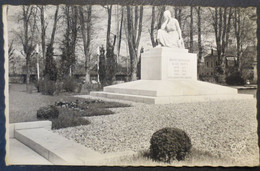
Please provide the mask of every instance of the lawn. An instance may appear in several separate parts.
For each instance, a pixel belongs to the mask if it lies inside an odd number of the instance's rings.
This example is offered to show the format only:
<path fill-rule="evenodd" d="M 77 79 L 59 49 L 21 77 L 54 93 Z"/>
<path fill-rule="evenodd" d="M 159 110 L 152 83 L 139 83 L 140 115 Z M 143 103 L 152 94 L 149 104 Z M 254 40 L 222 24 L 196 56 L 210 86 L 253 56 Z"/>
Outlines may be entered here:
<path fill-rule="evenodd" d="M 12 84 L 10 87 L 10 91 L 9 95 L 10 101 L 9 100 L 10 106 L 9 110 L 10 114 L 9 121 L 11 123 L 21 122 L 36 121 L 38 120 L 36 116 L 37 111 L 39 108 L 51 105 L 55 105 L 58 109 L 60 113 L 58 119 L 50 119 L 53 123 L 53 128 L 56 129 L 73 126 L 90 124 L 91 123 L 82 117 L 98 116 L 102 115 L 106 115 L 115 114 L 108 108 L 128 107 L 131 105 L 121 103 L 113 102 L 107 102 L 99 100 L 85 99 L 74 97 L 74 94 L 62 94 L 57 96 L 53 96 L 43 95 L 35 90 L 31 94 L 27 93 L 25 85 L 17 84 Z"/>
<path fill-rule="evenodd" d="M 38 109 L 45 106 L 50 105 L 55 103 L 55 101 L 59 100 L 64 97 L 63 95 L 55 96 L 42 95 L 35 90 L 30 94 L 26 92 L 26 88 L 24 84 L 12 84 L 10 85 L 9 94 L 9 123 L 25 122 L 32 121 L 37 121 L 36 114 Z"/>

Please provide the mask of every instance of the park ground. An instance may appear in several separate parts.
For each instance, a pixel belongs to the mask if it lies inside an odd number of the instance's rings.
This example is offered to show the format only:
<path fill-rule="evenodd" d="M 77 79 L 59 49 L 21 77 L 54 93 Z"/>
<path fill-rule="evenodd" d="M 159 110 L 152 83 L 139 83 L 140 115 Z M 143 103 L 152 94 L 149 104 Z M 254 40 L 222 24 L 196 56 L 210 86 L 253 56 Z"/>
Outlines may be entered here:
<path fill-rule="evenodd" d="M 135 155 L 123 157 L 118 161 L 118 165 L 124 164 L 137 165 L 162 165 L 142 156 L 149 148 L 149 141 L 153 133 L 159 129 L 165 127 L 176 127 L 184 130 L 190 136 L 193 147 L 191 154 L 184 162 L 171 164 L 176 165 L 190 165 L 194 164 L 211 165 L 257 165 L 259 162 L 259 151 L 257 143 L 258 139 L 257 135 L 256 104 L 256 98 L 249 100 L 240 100 L 197 103 L 181 104 L 151 105 L 131 102 L 132 107 L 111 109 L 116 113 L 112 115 L 87 117 L 91 124 L 54 130 L 54 132 L 94 150 L 104 154 L 109 154 L 126 151 L 135 153 Z M 36 112 L 40 107 L 52 104 L 67 95 L 49 96 L 34 92 L 30 94 L 26 93 L 26 89 L 24 85 L 14 84 L 10 84 L 9 97 L 10 114 L 9 117 L 10 123 L 33 121 L 37 121 Z"/>

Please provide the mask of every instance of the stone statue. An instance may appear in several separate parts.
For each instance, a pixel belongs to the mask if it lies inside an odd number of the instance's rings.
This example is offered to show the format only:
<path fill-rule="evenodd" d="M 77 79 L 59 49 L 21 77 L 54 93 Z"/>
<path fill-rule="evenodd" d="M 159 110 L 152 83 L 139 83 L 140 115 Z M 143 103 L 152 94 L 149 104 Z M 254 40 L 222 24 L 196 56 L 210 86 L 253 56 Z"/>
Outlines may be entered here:
<path fill-rule="evenodd" d="M 161 29 L 158 30 L 157 38 L 158 46 L 156 47 L 161 47 L 161 46 L 165 47 L 178 48 L 184 48 L 184 44 L 183 42 L 182 35 L 178 20 L 174 18 L 171 17 L 171 14 L 169 10 L 166 10 L 164 13 L 164 21 L 162 25 L 161 24 Z"/>

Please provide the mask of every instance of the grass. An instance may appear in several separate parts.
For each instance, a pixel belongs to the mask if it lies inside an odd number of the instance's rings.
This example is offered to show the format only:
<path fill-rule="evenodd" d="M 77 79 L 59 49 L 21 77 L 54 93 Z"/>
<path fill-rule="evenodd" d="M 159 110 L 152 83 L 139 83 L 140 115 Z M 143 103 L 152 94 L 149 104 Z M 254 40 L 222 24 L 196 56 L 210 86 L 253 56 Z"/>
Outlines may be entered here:
<path fill-rule="evenodd" d="M 133 155 L 126 155 L 115 159 L 111 161 L 109 161 L 109 164 L 119 165 L 123 165 L 144 166 L 212 166 L 227 165 L 228 162 L 229 166 L 233 161 L 230 159 L 222 158 L 219 156 L 215 156 L 206 151 L 202 151 L 194 148 L 192 148 L 190 152 L 186 157 L 185 160 L 177 161 L 179 160 L 174 160 L 170 163 L 161 162 L 159 161 L 155 161 L 150 157 L 150 153 L 149 150 L 144 150 L 137 153 Z"/>
<path fill-rule="evenodd" d="M 72 97 L 73 93 L 59 94 L 61 95 L 53 96 L 43 95 L 35 90 L 30 94 L 26 92 L 26 88 L 24 84 L 10 84 L 10 90 L 9 94 L 10 100 L 9 102 L 10 106 L 10 113 L 9 115 L 10 123 L 24 122 L 35 121 L 39 120 L 36 116 L 37 110 L 42 107 L 55 104 L 55 102 L 60 101 L 74 102 L 78 101 L 80 108 L 84 109 L 83 111 L 79 111 L 68 108 L 64 108 L 58 107 L 59 111 L 59 117 L 55 119 L 50 119 L 52 122 L 52 129 L 57 129 L 76 126 L 91 124 L 88 120 L 82 117 L 97 116 L 115 114 L 108 108 L 128 107 L 131 105 L 115 102 L 107 102 L 99 100 L 87 99 Z"/>
<path fill-rule="evenodd" d="M 54 104 L 57 100 L 64 98 L 63 95 L 55 96 L 42 95 L 41 93 L 37 93 L 35 89 L 31 94 L 26 92 L 26 86 L 23 84 L 12 84 L 10 85 L 9 94 L 9 123 L 27 122 L 32 121 L 36 121 L 38 120 L 36 116 L 37 110 L 41 107 L 42 107 Z"/>

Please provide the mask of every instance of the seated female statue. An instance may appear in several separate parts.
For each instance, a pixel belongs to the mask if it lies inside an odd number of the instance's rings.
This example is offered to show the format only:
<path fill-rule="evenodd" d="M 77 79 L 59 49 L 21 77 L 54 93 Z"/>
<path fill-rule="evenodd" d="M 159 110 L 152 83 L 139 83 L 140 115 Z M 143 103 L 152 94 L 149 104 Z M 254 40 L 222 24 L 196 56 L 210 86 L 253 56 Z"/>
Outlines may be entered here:
<path fill-rule="evenodd" d="M 161 29 L 158 30 L 157 38 L 158 46 L 156 47 L 160 47 L 162 46 L 166 47 L 179 48 L 184 48 L 184 45 L 182 37 L 181 31 L 178 20 L 175 20 L 177 19 L 171 17 L 171 14 L 169 10 L 166 10 L 164 13 L 164 21 L 162 25 L 161 24 Z"/>

